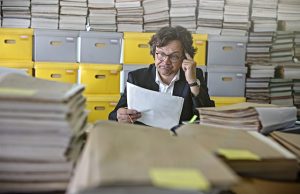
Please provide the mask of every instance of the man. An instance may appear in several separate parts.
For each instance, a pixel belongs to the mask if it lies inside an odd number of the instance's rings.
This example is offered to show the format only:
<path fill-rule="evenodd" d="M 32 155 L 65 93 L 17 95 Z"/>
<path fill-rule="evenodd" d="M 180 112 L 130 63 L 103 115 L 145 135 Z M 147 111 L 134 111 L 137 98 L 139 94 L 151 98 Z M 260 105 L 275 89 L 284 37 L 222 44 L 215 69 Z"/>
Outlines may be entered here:
<path fill-rule="evenodd" d="M 198 115 L 197 107 L 207 107 L 214 106 L 214 101 L 210 100 L 207 87 L 205 83 L 201 69 L 196 68 L 196 64 L 193 59 L 195 52 L 195 48 L 192 46 L 193 42 L 191 34 L 184 28 L 180 26 L 176 27 L 163 27 L 153 36 L 149 43 L 151 48 L 150 54 L 151 53 L 155 60 L 155 64 L 151 64 L 148 68 L 144 68 L 129 72 L 127 81 L 133 84 L 143 88 L 155 91 L 167 93 L 174 96 L 184 97 L 184 103 L 180 118 L 180 122 L 190 120 L 193 115 Z M 109 120 L 116 120 L 119 122 L 134 122 L 142 116 L 137 110 L 127 109 L 127 100 L 126 89 L 121 97 L 116 107 L 109 115 Z"/>

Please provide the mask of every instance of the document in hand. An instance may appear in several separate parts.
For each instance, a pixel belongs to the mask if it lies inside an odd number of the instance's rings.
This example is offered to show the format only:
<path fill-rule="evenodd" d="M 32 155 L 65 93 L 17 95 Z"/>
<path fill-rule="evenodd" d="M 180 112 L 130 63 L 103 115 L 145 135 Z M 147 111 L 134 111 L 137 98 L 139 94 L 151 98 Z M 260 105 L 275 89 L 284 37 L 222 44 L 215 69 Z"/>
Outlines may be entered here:
<path fill-rule="evenodd" d="M 138 121 L 150 126 L 162 128 L 166 129 L 170 129 L 175 126 L 179 124 L 180 117 L 182 110 L 184 100 L 182 97 L 172 96 L 168 94 L 154 91 L 142 88 L 131 83 L 127 82 L 127 98 L 128 108 L 137 110 L 142 113 L 142 117 Z"/>

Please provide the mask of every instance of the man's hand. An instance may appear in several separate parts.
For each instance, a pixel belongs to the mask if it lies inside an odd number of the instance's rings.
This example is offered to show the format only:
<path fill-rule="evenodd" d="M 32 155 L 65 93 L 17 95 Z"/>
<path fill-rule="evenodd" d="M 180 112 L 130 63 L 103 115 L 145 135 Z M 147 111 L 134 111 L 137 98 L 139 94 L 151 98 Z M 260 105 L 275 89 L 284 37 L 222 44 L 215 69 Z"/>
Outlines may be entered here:
<path fill-rule="evenodd" d="M 182 68 L 185 73 L 186 81 L 190 84 L 196 82 L 197 78 L 196 77 L 196 63 L 190 55 L 186 52 L 185 53 L 186 59 L 183 60 L 182 64 Z"/>
<path fill-rule="evenodd" d="M 135 110 L 131 109 L 123 108 L 119 108 L 117 111 L 117 116 L 118 122 L 122 122 L 133 123 L 138 119 L 141 117 L 141 113 Z"/>

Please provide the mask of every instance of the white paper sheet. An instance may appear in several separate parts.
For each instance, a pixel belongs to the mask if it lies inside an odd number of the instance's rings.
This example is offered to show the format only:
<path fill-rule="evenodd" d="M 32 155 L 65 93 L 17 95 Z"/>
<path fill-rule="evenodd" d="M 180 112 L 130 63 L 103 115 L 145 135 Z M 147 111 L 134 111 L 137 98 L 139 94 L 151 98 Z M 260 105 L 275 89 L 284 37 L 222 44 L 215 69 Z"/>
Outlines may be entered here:
<path fill-rule="evenodd" d="M 170 129 L 175 126 L 179 124 L 180 117 L 183 106 L 184 99 L 182 97 L 172 96 L 168 94 L 150 90 L 142 88 L 133 84 L 127 82 L 127 101 L 129 109 L 134 109 L 142 113 L 142 117 L 138 121 L 142 122 L 147 125 L 166 129 Z"/>

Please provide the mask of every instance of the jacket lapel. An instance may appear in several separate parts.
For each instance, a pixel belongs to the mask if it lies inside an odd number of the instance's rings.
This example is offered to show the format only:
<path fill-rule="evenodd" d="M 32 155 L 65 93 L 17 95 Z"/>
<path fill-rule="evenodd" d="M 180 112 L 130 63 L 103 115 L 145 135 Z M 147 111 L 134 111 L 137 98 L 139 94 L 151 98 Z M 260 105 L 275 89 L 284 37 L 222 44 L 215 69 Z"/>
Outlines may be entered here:
<path fill-rule="evenodd" d="M 180 78 L 179 80 L 175 82 L 173 93 L 174 96 L 178 96 L 183 97 L 187 94 L 188 88 L 186 82 L 184 71 L 181 68 L 180 71 Z"/>

